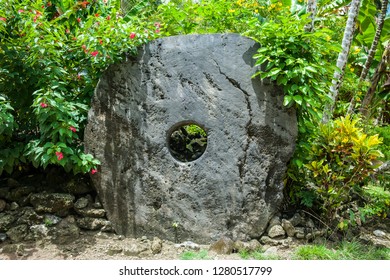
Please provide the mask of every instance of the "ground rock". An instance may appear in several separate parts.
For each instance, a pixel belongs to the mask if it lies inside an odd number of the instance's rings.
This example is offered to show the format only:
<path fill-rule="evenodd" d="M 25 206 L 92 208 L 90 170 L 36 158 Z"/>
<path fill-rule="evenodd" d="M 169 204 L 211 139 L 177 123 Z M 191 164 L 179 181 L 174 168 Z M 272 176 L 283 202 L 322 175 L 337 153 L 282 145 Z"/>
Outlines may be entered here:
<path fill-rule="evenodd" d="M 76 223 L 75 218 L 72 216 L 68 216 L 60 221 L 57 225 L 50 229 L 49 233 L 52 237 L 53 243 L 58 244 L 67 244 L 72 242 L 73 241 L 78 239 L 80 235 L 80 230 Z"/>
<path fill-rule="evenodd" d="M 293 154 L 297 132 L 295 110 L 283 107 L 283 94 L 280 88 L 252 76 L 256 71 L 253 56 L 260 45 L 251 39 L 234 34 L 209 34 L 165 37 L 147 44 L 135 58 L 128 58 L 121 63 L 110 66 L 100 79 L 93 99 L 84 138 L 87 152 L 92 154 L 101 161 L 98 172 L 91 177 L 114 228 L 117 233 L 136 238 L 146 234 L 157 236 L 167 240 L 175 241 L 175 236 L 172 232 L 172 223 L 180 222 L 179 234 L 181 240 L 191 239 L 196 242 L 209 243 L 221 236 L 227 236 L 236 240 L 247 240 L 260 237 L 264 233 L 271 218 L 277 213 L 283 197 L 283 178 L 287 163 Z M 167 139 L 176 128 L 189 123 L 199 124 L 207 133 L 207 148 L 202 156 L 195 161 L 183 162 L 176 160 L 171 154 Z"/>
<path fill-rule="evenodd" d="M 230 254 L 233 252 L 234 248 L 234 243 L 230 238 L 226 237 L 223 237 L 217 241 L 210 246 L 210 250 L 215 252 L 218 254 L 226 254 L 224 255 Z"/>
<path fill-rule="evenodd" d="M 79 227 L 83 229 L 94 230 L 98 230 L 102 229 L 109 230 L 110 226 L 111 228 L 111 223 L 105 219 L 88 217 L 83 217 L 76 220 Z"/>
<path fill-rule="evenodd" d="M 63 187 L 63 191 L 68 193 L 76 195 L 85 194 L 90 192 L 93 190 L 91 186 L 81 178 L 73 178 L 73 179 L 66 183 Z"/>
<path fill-rule="evenodd" d="M 248 242 L 238 241 L 234 242 L 234 251 L 237 252 L 244 251 L 248 252 L 252 252 L 260 250 L 262 247 L 261 243 L 257 240 L 254 239 Z"/>
<path fill-rule="evenodd" d="M 82 209 L 87 207 L 89 203 L 89 202 L 88 198 L 84 197 L 79 198 L 74 204 L 74 208 L 77 210 L 78 209 Z"/>
<path fill-rule="evenodd" d="M 34 188 L 30 186 L 20 186 L 10 190 L 8 194 L 6 195 L 6 199 L 8 200 L 16 203 L 16 202 L 21 205 L 24 206 L 27 204 L 28 200 L 28 195 L 29 195 L 34 192 Z"/>
<path fill-rule="evenodd" d="M 4 213 L 0 213 L 0 232 L 5 232 L 10 229 L 12 225 L 17 219 L 18 218 L 14 215 L 6 212 L 2 212 Z"/>
<path fill-rule="evenodd" d="M 272 246 L 268 248 L 263 254 L 265 256 L 270 257 L 277 256 L 278 254 L 278 247 L 274 246 Z"/>
<path fill-rule="evenodd" d="M 162 240 L 156 237 L 155 236 L 151 244 L 151 250 L 153 254 L 157 254 L 161 253 L 163 244 Z"/>
<path fill-rule="evenodd" d="M 292 237 L 295 235 L 295 229 L 291 222 L 289 220 L 283 219 L 282 222 L 282 226 L 285 231 L 287 234 L 287 236 Z"/>
<path fill-rule="evenodd" d="M 271 227 L 268 232 L 268 236 L 271 238 L 282 237 L 284 237 L 286 233 L 281 225 L 275 225 Z"/>
<path fill-rule="evenodd" d="M 21 224 L 23 225 L 18 225 L 9 229 L 6 233 L 9 238 L 14 242 L 20 242 L 24 240 L 28 233 L 28 226 L 25 224 Z"/>
<path fill-rule="evenodd" d="M 3 212 L 5 209 L 7 205 L 6 201 L 5 201 L 1 199 L 0 200 L 0 212 Z"/>
<path fill-rule="evenodd" d="M 148 251 L 150 245 L 147 243 L 130 242 L 123 250 L 124 255 L 129 256 L 134 256 L 141 257 L 143 253 Z"/>
<path fill-rule="evenodd" d="M 30 226 L 36 224 L 40 223 L 43 221 L 43 217 L 39 215 L 35 212 L 33 208 L 29 207 L 26 207 L 20 212 L 20 216 L 17 220 L 17 224 L 26 224 Z"/>
<path fill-rule="evenodd" d="M 191 241 L 186 241 L 184 242 L 179 244 L 175 244 L 175 247 L 178 248 L 182 247 L 185 248 L 192 250 L 198 251 L 199 249 L 200 251 L 200 246 L 197 244 Z"/>
<path fill-rule="evenodd" d="M 37 224 L 39 225 L 34 225 L 30 226 L 30 231 L 32 235 L 32 239 L 37 240 L 47 237 L 49 233 L 49 228 L 44 224 Z"/>
<path fill-rule="evenodd" d="M 376 237 L 380 237 L 385 238 L 387 236 L 385 232 L 381 230 L 374 230 L 373 233 Z"/>
<path fill-rule="evenodd" d="M 77 209 L 77 208 L 75 209 L 78 214 L 84 217 L 99 218 L 104 218 L 106 213 L 104 209 L 87 208 L 81 209 Z"/>
<path fill-rule="evenodd" d="M 65 216 L 68 214 L 68 210 L 72 208 L 74 204 L 75 197 L 71 194 L 55 193 L 37 193 L 30 196 L 30 202 L 34 207 L 35 211 L 39 212 L 52 213 L 61 216 Z"/>
<path fill-rule="evenodd" d="M 295 213 L 291 219 L 289 219 L 289 222 L 295 227 L 299 225 L 303 225 L 305 221 L 303 217 L 298 213 Z"/>

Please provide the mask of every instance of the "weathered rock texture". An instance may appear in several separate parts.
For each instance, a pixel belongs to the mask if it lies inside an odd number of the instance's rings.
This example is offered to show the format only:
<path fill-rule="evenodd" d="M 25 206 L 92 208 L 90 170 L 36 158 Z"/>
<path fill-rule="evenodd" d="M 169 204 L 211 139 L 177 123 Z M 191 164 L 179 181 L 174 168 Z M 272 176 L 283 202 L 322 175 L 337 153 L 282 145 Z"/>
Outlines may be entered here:
<path fill-rule="evenodd" d="M 270 219 L 279 208 L 282 198 L 282 179 L 287 163 L 293 152 L 297 129 L 295 112 L 283 107 L 283 92 L 268 82 L 250 78 L 255 72 L 253 56 L 258 47 L 253 40 L 233 34 L 227 35 L 215 34 L 171 37 L 154 41 L 145 46 L 136 58 L 128 58 L 125 62 L 111 66 L 103 75 L 96 89 L 85 137 L 86 150 L 102 161 L 98 172 L 91 177 L 116 232 L 132 237 L 153 236 L 178 241 L 191 240 L 199 242 L 208 242 L 224 236 L 244 240 L 259 238 L 265 230 Z M 197 160 L 185 163 L 175 160 L 170 153 L 167 142 L 169 135 L 177 126 L 186 123 L 195 123 L 206 129 L 208 142 L 205 153 Z"/>

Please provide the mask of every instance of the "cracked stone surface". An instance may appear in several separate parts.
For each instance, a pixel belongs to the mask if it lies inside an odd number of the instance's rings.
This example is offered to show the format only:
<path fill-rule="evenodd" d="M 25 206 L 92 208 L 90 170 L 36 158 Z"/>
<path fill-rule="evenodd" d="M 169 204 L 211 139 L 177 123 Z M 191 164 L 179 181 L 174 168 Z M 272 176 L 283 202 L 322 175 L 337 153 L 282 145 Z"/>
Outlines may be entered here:
<path fill-rule="evenodd" d="M 98 173 L 92 175 L 92 180 L 116 233 L 132 237 L 153 236 L 178 242 L 189 240 L 197 242 L 211 242 L 225 236 L 235 240 L 248 240 L 258 238 L 264 233 L 270 220 L 277 211 L 282 201 L 283 176 L 286 170 L 286 165 L 294 151 L 297 128 L 295 110 L 283 108 L 283 92 L 270 82 L 251 77 L 256 71 L 253 58 L 258 46 L 253 40 L 234 34 L 211 34 L 169 37 L 157 40 L 146 45 L 135 58 L 128 58 L 123 62 L 109 67 L 100 80 L 96 89 L 85 134 L 86 150 L 102 161 Z M 207 133 L 207 148 L 203 155 L 195 161 L 183 163 L 174 159 L 169 150 L 167 140 L 171 132 L 180 125 L 188 123 L 199 124 Z"/>

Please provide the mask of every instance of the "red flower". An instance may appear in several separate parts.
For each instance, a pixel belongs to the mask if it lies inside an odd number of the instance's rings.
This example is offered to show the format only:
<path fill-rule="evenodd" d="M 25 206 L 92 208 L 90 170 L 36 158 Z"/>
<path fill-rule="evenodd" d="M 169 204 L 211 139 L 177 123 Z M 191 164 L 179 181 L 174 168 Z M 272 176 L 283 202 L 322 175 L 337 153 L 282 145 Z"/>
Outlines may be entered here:
<path fill-rule="evenodd" d="M 57 157 L 57 158 L 59 161 L 63 159 L 63 157 L 64 157 L 62 152 L 57 152 L 55 153 Z"/>
<path fill-rule="evenodd" d="M 6 18 L 2 17 L 0 17 L 0 21 L 6 21 Z"/>
<path fill-rule="evenodd" d="M 99 42 L 102 46 L 103 43 L 103 40 L 99 40 Z"/>
<path fill-rule="evenodd" d="M 77 131 L 75 127 L 71 126 L 69 128 L 72 132 L 76 133 Z"/>
<path fill-rule="evenodd" d="M 111 18 L 111 16 L 109 15 L 105 18 L 108 20 L 112 19 Z"/>
<path fill-rule="evenodd" d="M 77 20 L 80 24 L 81 21 L 81 18 L 77 18 Z"/>
<path fill-rule="evenodd" d="M 18 13 L 23 13 L 24 11 L 25 10 L 22 9 L 18 10 Z"/>
<path fill-rule="evenodd" d="M 92 169 L 91 172 L 92 175 L 98 172 L 97 169 Z"/>
<path fill-rule="evenodd" d="M 49 106 L 47 104 L 42 102 L 43 103 L 40 103 L 41 108 L 45 108 Z"/>
<path fill-rule="evenodd" d="M 91 55 L 94 57 L 96 57 L 98 53 L 98 51 L 93 51 L 95 52 L 91 52 Z"/>
<path fill-rule="evenodd" d="M 84 10 L 89 3 L 88 1 L 84 1 L 80 3 L 83 9 L 84 7 Z"/>
<path fill-rule="evenodd" d="M 84 49 L 86 49 L 86 45 L 82 45 L 82 49 L 86 50 Z"/>
<path fill-rule="evenodd" d="M 96 12 L 95 17 L 99 17 L 99 14 L 97 13 Z"/>
<path fill-rule="evenodd" d="M 136 37 L 136 33 L 132 32 L 129 37 L 132 39 L 134 39 Z"/>
<path fill-rule="evenodd" d="M 159 22 L 155 22 L 154 25 L 155 27 L 160 28 L 160 26 L 161 26 Z"/>
<path fill-rule="evenodd" d="M 158 33 L 161 31 L 158 29 L 156 29 L 155 32 Z"/>
<path fill-rule="evenodd" d="M 71 32 L 69 31 L 71 30 L 67 29 L 64 31 L 68 34 Z"/>

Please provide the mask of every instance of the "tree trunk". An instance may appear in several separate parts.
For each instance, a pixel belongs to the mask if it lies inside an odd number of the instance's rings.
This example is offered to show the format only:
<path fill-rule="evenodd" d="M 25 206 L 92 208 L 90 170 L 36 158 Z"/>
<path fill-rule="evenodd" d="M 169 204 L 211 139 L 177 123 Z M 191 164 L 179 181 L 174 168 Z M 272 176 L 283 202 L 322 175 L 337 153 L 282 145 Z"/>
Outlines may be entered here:
<path fill-rule="evenodd" d="M 386 16 L 388 4 L 388 0 L 383 0 L 381 3 L 381 13 L 378 20 L 378 26 L 376 30 L 375 36 L 369 51 L 368 56 L 359 79 L 359 83 L 360 83 L 366 79 L 368 73 L 375 55 L 380 39 Z M 356 103 L 354 97 L 352 97 L 348 108 L 347 114 L 352 114 L 353 111 Z"/>
<path fill-rule="evenodd" d="M 307 3 L 307 13 L 311 14 L 310 15 L 309 17 L 311 20 L 311 22 L 306 25 L 305 26 L 305 31 L 310 32 L 312 32 L 314 29 L 314 21 L 317 9 L 317 1 L 315 0 L 308 0 Z"/>
<path fill-rule="evenodd" d="M 368 117 L 370 111 L 369 108 L 368 108 L 372 100 L 381 77 L 386 74 L 386 69 L 388 64 L 389 66 L 390 62 L 390 42 L 388 42 L 382 57 L 382 59 L 377 68 L 373 76 L 370 87 L 363 100 L 362 105 L 360 111 L 363 115 L 363 116 Z"/>
<path fill-rule="evenodd" d="M 388 4 L 388 0 L 383 0 L 381 3 L 381 13 L 378 20 L 378 25 L 373 42 L 369 51 L 367 59 L 360 77 L 360 81 L 366 79 L 367 74 L 369 70 L 375 55 L 380 39 L 386 16 Z"/>
<path fill-rule="evenodd" d="M 339 91 L 345 71 L 345 66 L 346 66 L 355 28 L 357 16 L 359 11 L 361 0 L 353 0 L 350 7 L 346 26 L 342 42 L 342 52 L 339 54 L 336 66 L 338 67 L 334 74 L 330 91 L 331 102 L 325 106 L 322 119 L 322 123 L 327 123 L 331 118 L 333 114 L 335 107 Z"/>

